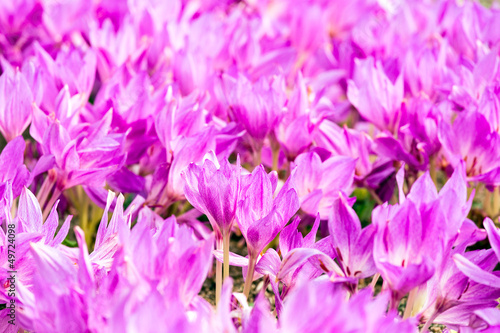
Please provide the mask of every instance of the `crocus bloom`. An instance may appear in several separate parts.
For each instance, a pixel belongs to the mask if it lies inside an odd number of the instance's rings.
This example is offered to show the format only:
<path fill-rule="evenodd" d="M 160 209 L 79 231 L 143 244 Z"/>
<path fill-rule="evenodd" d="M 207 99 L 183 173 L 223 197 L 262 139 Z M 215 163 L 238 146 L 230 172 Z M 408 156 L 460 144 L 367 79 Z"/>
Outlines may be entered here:
<path fill-rule="evenodd" d="M 296 191 L 291 186 L 290 181 L 287 181 L 280 190 L 278 194 L 274 196 L 277 184 L 277 176 L 275 171 L 268 175 L 261 164 L 249 175 L 244 176 L 242 180 L 241 195 L 236 214 L 238 225 L 246 241 L 249 257 L 249 264 L 244 292 L 247 296 L 252 280 L 256 261 L 259 254 L 277 235 L 299 208 L 299 202 Z"/>
<path fill-rule="evenodd" d="M 262 148 L 263 142 L 269 133 L 278 125 L 279 121 L 283 115 L 283 108 L 285 103 L 284 88 L 284 81 L 282 77 L 275 77 L 269 78 L 263 77 L 254 83 L 250 82 L 246 77 L 241 74 L 236 78 L 228 76 L 224 76 L 224 83 L 227 102 L 230 109 L 230 118 L 242 124 L 248 133 L 248 138 L 254 150 L 258 151 Z"/>
<path fill-rule="evenodd" d="M 239 158 L 236 166 L 234 168 L 225 158 L 220 166 L 216 165 L 217 161 L 212 151 L 211 157 L 214 160 L 206 159 L 201 167 L 193 163 L 183 172 L 182 176 L 185 181 L 184 193 L 189 202 L 196 208 L 207 215 L 216 235 L 217 249 L 219 250 L 223 249 L 224 255 L 224 278 L 229 277 L 229 241 L 231 228 L 236 216 L 236 211 L 240 193 L 241 179 L 241 167 L 239 163 Z M 220 295 L 222 267 L 219 261 L 216 264 L 216 300 L 218 301 Z"/>
<path fill-rule="evenodd" d="M 85 127 L 77 134 L 77 138 L 72 138 L 65 127 L 61 124 L 59 120 L 54 120 L 44 132 L 42 144 L 44 153 L 55 157 L 57 168 L 57 189 L 62 190 L 80 184 L 92 185 L 99 186 L 103 184 L 107 176 L 120 169 L 124 162 L 125 157 L 122 150 L 121 142 L 125 136 L 121 135 L 116 135 L 109 133 L 111 122 L 111 113 L 108 112 L 104 118 L 99 122 Z"/>
<path fill-rule="evenodd" d="M 410 192 L 405 196 L 400 181 L 400 204 L 391 207 L 387 203 L 376 208 L 373 213 L 373 219 L 377 226 L 377 231 L 374 243 L 374 256 L 375 262 L 382 276 L 392 290 L 394 299 L 397 300 L 409 291 L 430 279 L 435 272 L 437 260 L 441 260 L 443 255 L 458 236 L 458 231 L 463 223 L 470 208 L 472 198 L 467 202 L 467 193 L 463 166 L 460 164 L 449 181 L 438 194 L 428 172 L 419 178 L 413 185 Z M 446 228 L 439 227 L 444 219 Z M 398 176 L 403 176 L 401 170 Z"/>
<path fill-rule="evenodd" d="M 347 95 L 350 101 L 357 109 L 363 117 L 367 119 L 381 129 L 386 129 L 392 132 L 397 129 L 397 121 L 401 111 L 401 104 L 403 100 L 403 80 L 400 74 L 394 83 L 388 78 L 381 65 L 372 58 L 362 60 L 355 59 L 356 67 L 353 81 L 349 81 Z"/>
<path fill-rule="evenodd" d="M 15 227 L 8 230 L 15 230 L 15 257 L 14 267 L 17 272 L 15 281 L 16 291 L 25 290 L 28 295 L 38 286 L 34 278 L 34 259 L 30 253 L 30 248 L 35 244 L 49 248 L 59 248 L 66 237 L 68 232 L 72 215 L 68 216 L 56 235 L 56 230 L 59 225 L 59 220 L 57 210 L 57 201 L 45 222 L 43 222 L 42 212 L 39 203 L 33 194 L 24 186 L 19 199 L 17 215 L 13 220 L 10 215 L 10 209 L 12 197 L 11 189 L 9 185 L 4 193 L 4 197 L 2 201 L 6 203 L 3 210 L 0 214 L 7 225 L 14 225 Z M 10 233 L 5 233 L 0 227 L 0 241 L 2 250 L 0 252 L 0 283 L 5 286 L 10 284 L 9 279 L 12 269 L 7 244 L 12 244 L 12 242 L 6 242 L 13 239 L 6 236 Z M 4 301 L 8 302 L 12 299 L 15 299 L 17 306 L 22 307 L 30 301 L 29 296 L 23 297 L 22 293 L 16 293 L 13 298 L 8 295 L 8 288 L 0 288 L 0 302 Z M 28 310 L 26 314 L 21 312 L 19 320 L 16 324 L 18 328 L 23 327 L 19 325 L 20 321 L 31 321 L 33 318 Z"/>
<path fill-rule="evenodd" d="M 441 264 L 438 271 L 434 277 L 427 283 L 427 287 L 422 291 L 425 301 L 422 313 L 422 319 L 427 321 L 431 318 L 433 322 L 447 325 L 448 327 L 467 326 L 473 311 L 494 306 L 498 304 L 496 300 L 500 295 L 500 289 L 475 282 L 474 280 L 469 278 L 467 271 L 461 263 L 462 259 L 466 261 L 480 270 L 484 270 L 484 275 L 489 274 L 494 275 L 486 271 L 491 271 L 496 264 L 497 260 L 491 251 L 470 251 L 463 254 L 463 249 L 451 256 L 447 256 L 447 260 Z M 460 270 L 464 270 L 465 274 Z"/>
<path fill-rule="evenodd" d="M 373 241 L 376 229 L 375 225 L 371 224 L 362 230 L 361 224 L 357 215 L 349 204 L 345 195 L 341 193 L 333 205 L 333 209 L 329 221 L 329 227 L 331 243 L 332 248 L 335 249 L 337 259 L 346 277 L 364 278 L 373 275 L 376 271 L 372 250 L 373 248 Z"/>
<path fill-rule="evenodd" d="M 399 127 L 397 131 L 397 140 L 392 134 L 387 132 L 379 133 L 374 141 L 374 150 L 379 156 L 391 158 L 392 160 L 401 161 L 416 169 L 426 169 L 429 165 L 431 157 L 439 151 L 441 144 L 438 139 L 437 126 L 438 126 L 439 110 L 432 105 L 429 100 L 422 98 L 408 100 L 403 106 L 402 104 L 402 111 L 404 115 L 400 121 Z M 436 165 L 430 165 L 433 169 Z"/>
<path fill-rule="evenodd" d="M 295 161 L 296 166 L 293 170 L 290 179 L 300 199 L 301 209 L 307 213 L 314 215 L 319 212 L 322 218 L 326 218 L 329 216 L 332 203 L 338 196 L 339 191 L 350 193 L 354 175 L 356 161 L 350 157 L 340 156 L 335 156 L 322 160 L 318 154 L 314 152 L 308 152 L 298 156 Z"/>
<path fill-rule="evenodd" d="M 329 151 L 334 155 L 340 155 L 352 157 L 356 160 L 355 176 L 361 178 L 367 176 L 374 167 L 373 163 L 370 159 L 370 153 L 372 145 L 372 138 L 366 133 L 359 130 L 349 128 L 345 126 L 342 128 L 335 123 L 326 119 L 319 124 L 318 129 L 314 134 L 314 140 L 318 146 Z"/>
<path fill-rule="evenodd" d="M 219 236 L 228 235 L 235 219 L 237 204 L 239 200 L 239 196 L 241 177 L 241 167 L 238 163 L 234 168 L 225 158 L 219 166 L 217 161 L 214 157 L 213 161 L 207 158 L 201 166 L 191 163 L 188 167 L 181 175 L 185 181 L 184 192 L 187 199 L 194 207 L 203 213 L 206 214 L 213 228 Z"/>
<path fill-rule="evenodd" d="M 445 121 L 440 121 L 439 132 L 439 138 L 443 146 L 443 151 L 448 163 L 455 167 L 462 159 L 466 162 L 466 171 L 468 176 L 473 180 L 481 181 L 490 186 L 497 186 L 500 182 L 500 168 L 498 156 L 500 156 L 500 134 L 491 128 L 484 115 L 474 110 L 461 112 L 452 124 Z"/>
<path fill-rule="evenodd" d="M 481 284 L 500 289 L 500 277 L 479 267 L 461 254 L 455 254 L 453 258 L 454 258 L 456 264 L 460 270 L 472 280 Z M 484 223 L 492 249 L 497 257 L 498 261 L 500 261 L 500 230 L 496 228 L 492 220 L 487 217 Z"/>
<path fill-rule="evenodd" d="M 242 177 L 241 195 L 236 214 L 238 225 L 247 243 L 248 251 L 251 256 L 257 256 L 277 235 L 299 208 L 297 195 L 295 189 L 291 185 L 289 181 L 285 183 L 276 196 L 274 194 L 276 190 L 277 183 L 276 174 L 272 173 L 268 175 L 262 166 L 258 166 L 251 174 Z"/>
<path fill-rule="evenodd" d="M 5 146 L 0 155 L 0 184 L 3 184 L 8 181 L 11 183 L 13 195 L 16 197 L 20 194 L 21 190 L 28 182 L 30 174 L 23 162 L 24 160 L 25 142 L 22 137 L 17 137 L 11 141 Z"/>
<path fill-rule="evenodd" d="M 290 294 L 280 318 L 281 329 L 287 332 L 374 332 L 382 330 L 386 332 L 417 332 L 414 320 L 401 321 L 394 310 L 386 314 L 388 296 L 385 292 L 373 300 L 371 287 L 362 291 L 347 301 L 345 293 L 340 289 L 327 281 L 316 280 L 305 284 Z M 315 320 L 310 320 L 313 316 Z M 319 302 L 322 306 L 318 307 Z"/>
<path fill-rule="evenodd" d="M 334 202 L 329 221 L 329 227 L 330 235 L 314 244 L 307 244 L 311 242 L 308 234 L 309 242 L 303 242 L 294 248 L 286 249 L 288 241 L 284 237 L 284 257 L 278 272 L 277 277 L 284 280 L 285 284 L 291 287 L 286 275 L 292 273 L 297 280 L 297 273 L 296 269 L 308 261 L 316 266 L 314 270 L 308 269 L 311 278 L 325 272 L 331 275 L 331 281 L 342 283 L 352 294 L 356 290 L 358 279 L 373 275 L 377 271 L 373 258 L 373 243 L 376 227 L 372 224 L 362 230 L 359 219 L 354 211 L 350 206 L 344 194 L 340 193 L 339 198 Z"/>
<path fill-rule="evenodd" d="M 9 141 L 22 134 L 28 126 L 31 120 L 31 104 L 33 101 L 33 95 L 26 79 L 23 73 L 17 69 L 16 70 L 4 72 L 0 77 L 0 131 L 7 141 Z"/>
<path fill-rule="evenodd" d="M 315 127 L 311 119 L 312 117 L 310 104 L 308 99 L 307 88 L 301 73 L 299 73 L 296 81 L 296 85 L 291 97 L 287 104 L 287 111 L 275 131 L 276 137 L 287 156 L 292 161 L 296 156 L 303 152 L 312 144 L 313 138 L 313 131 Z"/>

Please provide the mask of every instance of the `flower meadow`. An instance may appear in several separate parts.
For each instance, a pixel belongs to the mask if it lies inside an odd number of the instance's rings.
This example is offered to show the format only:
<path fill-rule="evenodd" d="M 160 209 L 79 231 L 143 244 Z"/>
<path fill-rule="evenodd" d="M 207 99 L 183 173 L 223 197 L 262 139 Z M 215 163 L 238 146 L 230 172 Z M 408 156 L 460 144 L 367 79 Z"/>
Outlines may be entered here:
<path fill-rule="evenodd" d="M 500 4 L 459 0 L 242 0 L 17 0 L 0 2 L 0 332 L 298 332 L 500 332 Z"/>

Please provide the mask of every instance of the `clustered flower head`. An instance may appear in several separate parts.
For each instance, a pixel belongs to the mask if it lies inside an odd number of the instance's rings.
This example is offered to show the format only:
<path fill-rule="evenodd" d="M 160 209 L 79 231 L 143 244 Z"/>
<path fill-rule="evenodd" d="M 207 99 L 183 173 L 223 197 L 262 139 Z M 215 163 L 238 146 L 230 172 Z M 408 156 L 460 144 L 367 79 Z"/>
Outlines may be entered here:
<path fill-rule="evenodd" d="M 367 0 L 202 0 L 132 0 L 70 1 L 26 0 L 0 1 L 0 332 L 301 332 L 427 332 L 430 328 L 453 332 L 500 332 L 500 4 L 464 0 L 419 0 L 397 1 Z"/>

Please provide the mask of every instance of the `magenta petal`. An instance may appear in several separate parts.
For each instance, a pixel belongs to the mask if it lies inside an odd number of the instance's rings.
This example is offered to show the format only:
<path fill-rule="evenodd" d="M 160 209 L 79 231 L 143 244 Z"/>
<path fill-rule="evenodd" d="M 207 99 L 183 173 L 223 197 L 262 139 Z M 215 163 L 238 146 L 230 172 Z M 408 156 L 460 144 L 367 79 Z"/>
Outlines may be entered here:
<path fill-rule="evenodd" d="M 42 155 L 37 162 L 31 173 L 29 183 L 31 183 L 35 177 L 45 172 L 54 167 L 55 163 L 55 157 L 52 155 Z"/>
<path fill-rule="evenodd" d="M 356 245 L 355 243 L 361 230 L 361 224 L 358 217 L 352 208 L 348 205 L 344 195 L 340 193 L 339 199 L 334 202 L 333 206 L 333 210 L 328 223 L 330 233 L 333 247 L 339 252 L 338 256 L 344 263 L 344 265 L 348 265 L 351 261 L 350 254 Z"/>
<path fill-rule="evenodd" d="M 243 257 L 239 255 L 232 252 L 229 252 L 229 264 L 233 266 L 241 267 L 245 267 L 248 266 L 249 261 L 247 257 Z M 213 250 L 213 254 L 217 261 L 222 262 L 223 262 L 223 251 L 219 250 Z"/>
<path fill-rule="evenodd" d="M 43 227 L 42 212 L 38 201 L 31 191 L 26 188 L 24 188 L 20 196 L 19 200 L 18 215 L 17 215 L 26 231 L 33 232 L 42 233 Z"/>
<path fill-rule="evenodd" d="M 50 213 L 42 227 L 42 231 L 45 236 L 45 244 L 49 244 L 49 242 L 53 240 L 55 233 L 56 230 L 59 224 L 59 219 L 57 211 L 57 208 L 59 201 L 57 201 L 51 209 Z"/>
<path fill-rule="evenodd" d="M 79 265 L 78 276 L 80 283 L 87 288 L 90 289 L 93 287 L 94 281 L 94 272 L 91 265 L 87 245 L 85 240 L 85 236 L 83 231 L 80 227 L 76 226 L 74 230 L 76 238 L 78 243 L 79 249 L 80 254 L 78 264 Z"/>
<path fill-rule="evenodd" d="M 255 268 L 256 271 L 263 275 L 268 275 L 272 278 L 275 278 L 279 271 L 281 264 L 281 260 L 278 254 L 274 249 L 270 248 L 266 252 L 258 262 Z"/>
<path fill-rule="evenodd" d="M 254 255 L 260 253 L 264 248 L 267 245 L 274 239 L 281 229 L 279 222 L 277 219 L 277 213 L 275 207 L 268 215 L 252 224 L 248 229 L 246 234 L 247 246 L 249 251 Z"/>
<path fill-rule="evenodd" d="M 33 96 L 27 81 L 23 74 L 17 69 L 12 73 L 5 72 L 0 78 L 0 97 L 2 101 L 0 104 L 0 131 L 6 139 L 8 141 L 9 141 L 22 134 L 29 124 L 31 120 L 31 105 L 33 102 Z"/>
<path fill-rule="evenodd" d="M 475 314 L 488 323 L 488 325 L 493 326 L 500 326 L 500 309 L 496 308 L 484 308 L 486 309 L 482 309 L 474 311 Z"/>
<path fill-rule="evenodd" d="M 69 215 L 66 219 L 55 237 L 52 242 L 49 243 L 50 246 L 58 245 L 62 243 L 66 237 L 69 231 L 72 215 Z"/>
<path fill-rule="evenodd" d="M 304 237 L 303 242 L 303 246 L 306 247 L 312 247 L 316 241 L 317 233 L 318 230 L 320 225 L 320 217 L 319 212 L 316 216 L 316 217 L 310 232 Z"/>
<path fill-rule="evenodd" d="M 15 177 L 19 166 L 23 164 L 25 147 L 26 145 L 24 138 L 20 136 L 14 139 L 7 144 L 3 149 L 0 155 L 0 172 L 1 177 L 0 178 L 2 181 L 11 180 Z"/>
<path fill-rule="evenodd" d="M 74 273 L 73 264 L 69 258 L 61 252 L 53 248 L 37 243 L 31 243 L 31 247 L 35 263 L 37 267 L 38 274 L 45 280 L 49 280 L 51 284 L 59 284 L 62 286 L 69 284 L 74 278 Z"/>
<path fill-rule="evenodd" d="M 279 248 L 282 255 L 285 256 L 290 250 L 295 248 L 302 247 L 303 237 L 301 233 L 297 229 L 300 222 L 300 219 L 297 215 L 292 222 L 281 230 L 279 237 Z"/>
<path fill-rule="evenodd" d="M 232 279 L 228 279 L 223 283 L 222 291 L 219 304 L 217 306 L 218 327 L 221 332 L 235 333 L 237 332 L 232 321 L 231 312 L 231 299 L 232 293 L 233 283 Z"/>
<path fill-rule="evenodd" d="M 333 272 L 338 275 L 342 276 L 343 274 L 337 264 L 328 256 L 322 252 L 318 250 L 314 249 L 302 248 L 291 250 L 285 257 L 284 257 L 278 274 L 276 279 L 281 279 L 285 277 L 288 273 L 296 269 L 301 265 L 309 260 L 309 259 L 314 258 L 314 262 L 317 262 L 321 269 L 328 272 Z"/>
<path fill-rule="evenodd" d="M 412 187 L 407 197 L 407 199 L 411 200 L 418 205 L 423 204 L 427 204 L 437 199 L 438 197 L 438 193 L 435 185 L 430 176 L 430 172 L 425 172 L 423 176 L 419 177 L 412 186 Z"/>
<path fill-rule="evenodd" d="M 471 262 L 463 256 L 459 254 L 454 254 L 453 259 L 458 268 L 468 277 L 475 282 L 496 288 L 500 288 L 500 277 L 497 276 L 483 270 L 478 266 Z"/>
<path fill-rule="evenodd" d="M 390 283 L 392 289 L 403 295 L 418 286 L 419 286 L 429 280 L 433 275 L 435 271 L 433 263 L 428 260 L 424 259 L 422 263 L 418 264 L 410 264 L 405 267 L 398 266 L 383 262 L 376 263 L 382 272 L 383 277 Z"/>
<path fill-rule="evenodd" d="M 496 228 L 492 220 L 488 218 L 487 217 L 483 223 L 485 228 L 488 235 L 488 239 L 492 249 L 493 249 L 499 261 L 500 261 L 500 229 Z"/>

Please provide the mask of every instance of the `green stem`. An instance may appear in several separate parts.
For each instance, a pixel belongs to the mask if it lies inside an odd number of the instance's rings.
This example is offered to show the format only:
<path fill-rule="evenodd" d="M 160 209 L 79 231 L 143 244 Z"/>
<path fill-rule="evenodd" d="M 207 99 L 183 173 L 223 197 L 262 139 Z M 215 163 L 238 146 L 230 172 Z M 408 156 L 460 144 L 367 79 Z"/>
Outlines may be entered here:
<path fill-rule="evenodd" d="M 82 187 L 78 187 L 78 196 L 80 199 L 81 205 L 80 210 L 81 214 L 80 219 L 82 228 L 85 234 L 86 242 L 90 249 L 92 238 L 93 231 L 89 229 L 89 203 L 88 198 L 84 191 Z"/>
<path fill-rule="evenodd" d="M 486 187 L 482 187 L 482 189 L 484 193 L 484 199 L 483 203 L 484 211 L 489 217 L 492 217 L 493 208 L 492 210 L 491 206 L 491 193 Z"/>
<path fill-rule="evenodd" d="M 424 325 L 420 331 L 421 333 L 423 332 L 427 332 L 430 326 L 435 319 L 437 317 L 438 313 L 436 310 L 429 318 Z"/>
<path fill-rule="evenodd" d="M 279 157 L 279 151 L 280 153 L 279 146 L 277 149 L 273 149 L 272 152 L 272 170 L 274 171 L 278 171 Z"/>
<path fill-rule="evenodd" d="M 254 166 L 256 167 L 260 165 L 262 160 L 262 147 L 260 147 L 255 150 L 254 162 Z"/>
<path fill-rule="evenodd" d="M 216 306 L 217 304 L 218 306 L 221 295 L 222 287 L 222 264 L 220 261 L 216 260 Z M 219 238 L 215 241 L 217 242 L 216 246 L 217 250 L 221 250 L 223 246 L 223 244 L 222 239 Z"/>
<path fill-rule="evenodd" d="M 416 297 L 417 292 L 417 288 L 415 288 L 410 291 L 407 301 L 403 317 L 403 319 L 406 319 L 410 317 L 413 309 L 414 304 Z"/>
<path fill-rule="evenodd" d="M 41 207 L 43 207 L 52 188 L 54 184 L 54 182 L 50 179 L 50 175 L 48 175 L 45 179 L 38 193 L 37 198 Z"/>
<path fill-rule="evenodd" d="M 43 218 L 44 222 L 45 221 L 50 212 L 51 209 L 55 203 L 57 199 L 58 199 L 62 192 L 56 186 L 53 192 L 50 200 L 45 207 L 42 214 Z"/>
<path fill-rule="evenodd" d="M 256 258 L 250 254 L 249 259 L 249 264 L 243 292 L 246 298 L 248 299 L 248 298 L 253 280 L 254 271 L 256 262 Z"/>
<path fill-rule="evenodd" d="M 495 189 L 494 187 L 493 198 L 493 209 L 492 207 L 493 216 L 498 216 L 498 215 L 500 212 L 500 187 L 496 187 Z"/>
<path fill-rule="evenodd" d="M 375 191 L 375 190 L 367 186 L 368 187 L 366 187 L 371 195 L 378 205 L 381 205 L 385 202 L 383 202 Z"/>
<path fill-rule="evenodd" d="M 436 186 L 437 184 L 437 171 L 436 158 L 435 156 L 431 156 L 429 160 L 429 170 L 431 178 L 433 181 Z"/>
<path fill-rule="evenodd" d="M 228 276 L 229 278 L 229 250 L 230 236 L 229 231 L 228 233 L 223 235 L 223 263 L 224 267 L 223 274 L 224 272 L 223 279 L 224 281 Z"/>
<path fill-rule="evenodd" d="M 378 280 L 380 277 L 380 273 L 376 273 L 373 277 L 371 282 L 370 285 L 373 290 L 374 290 Z"/>

